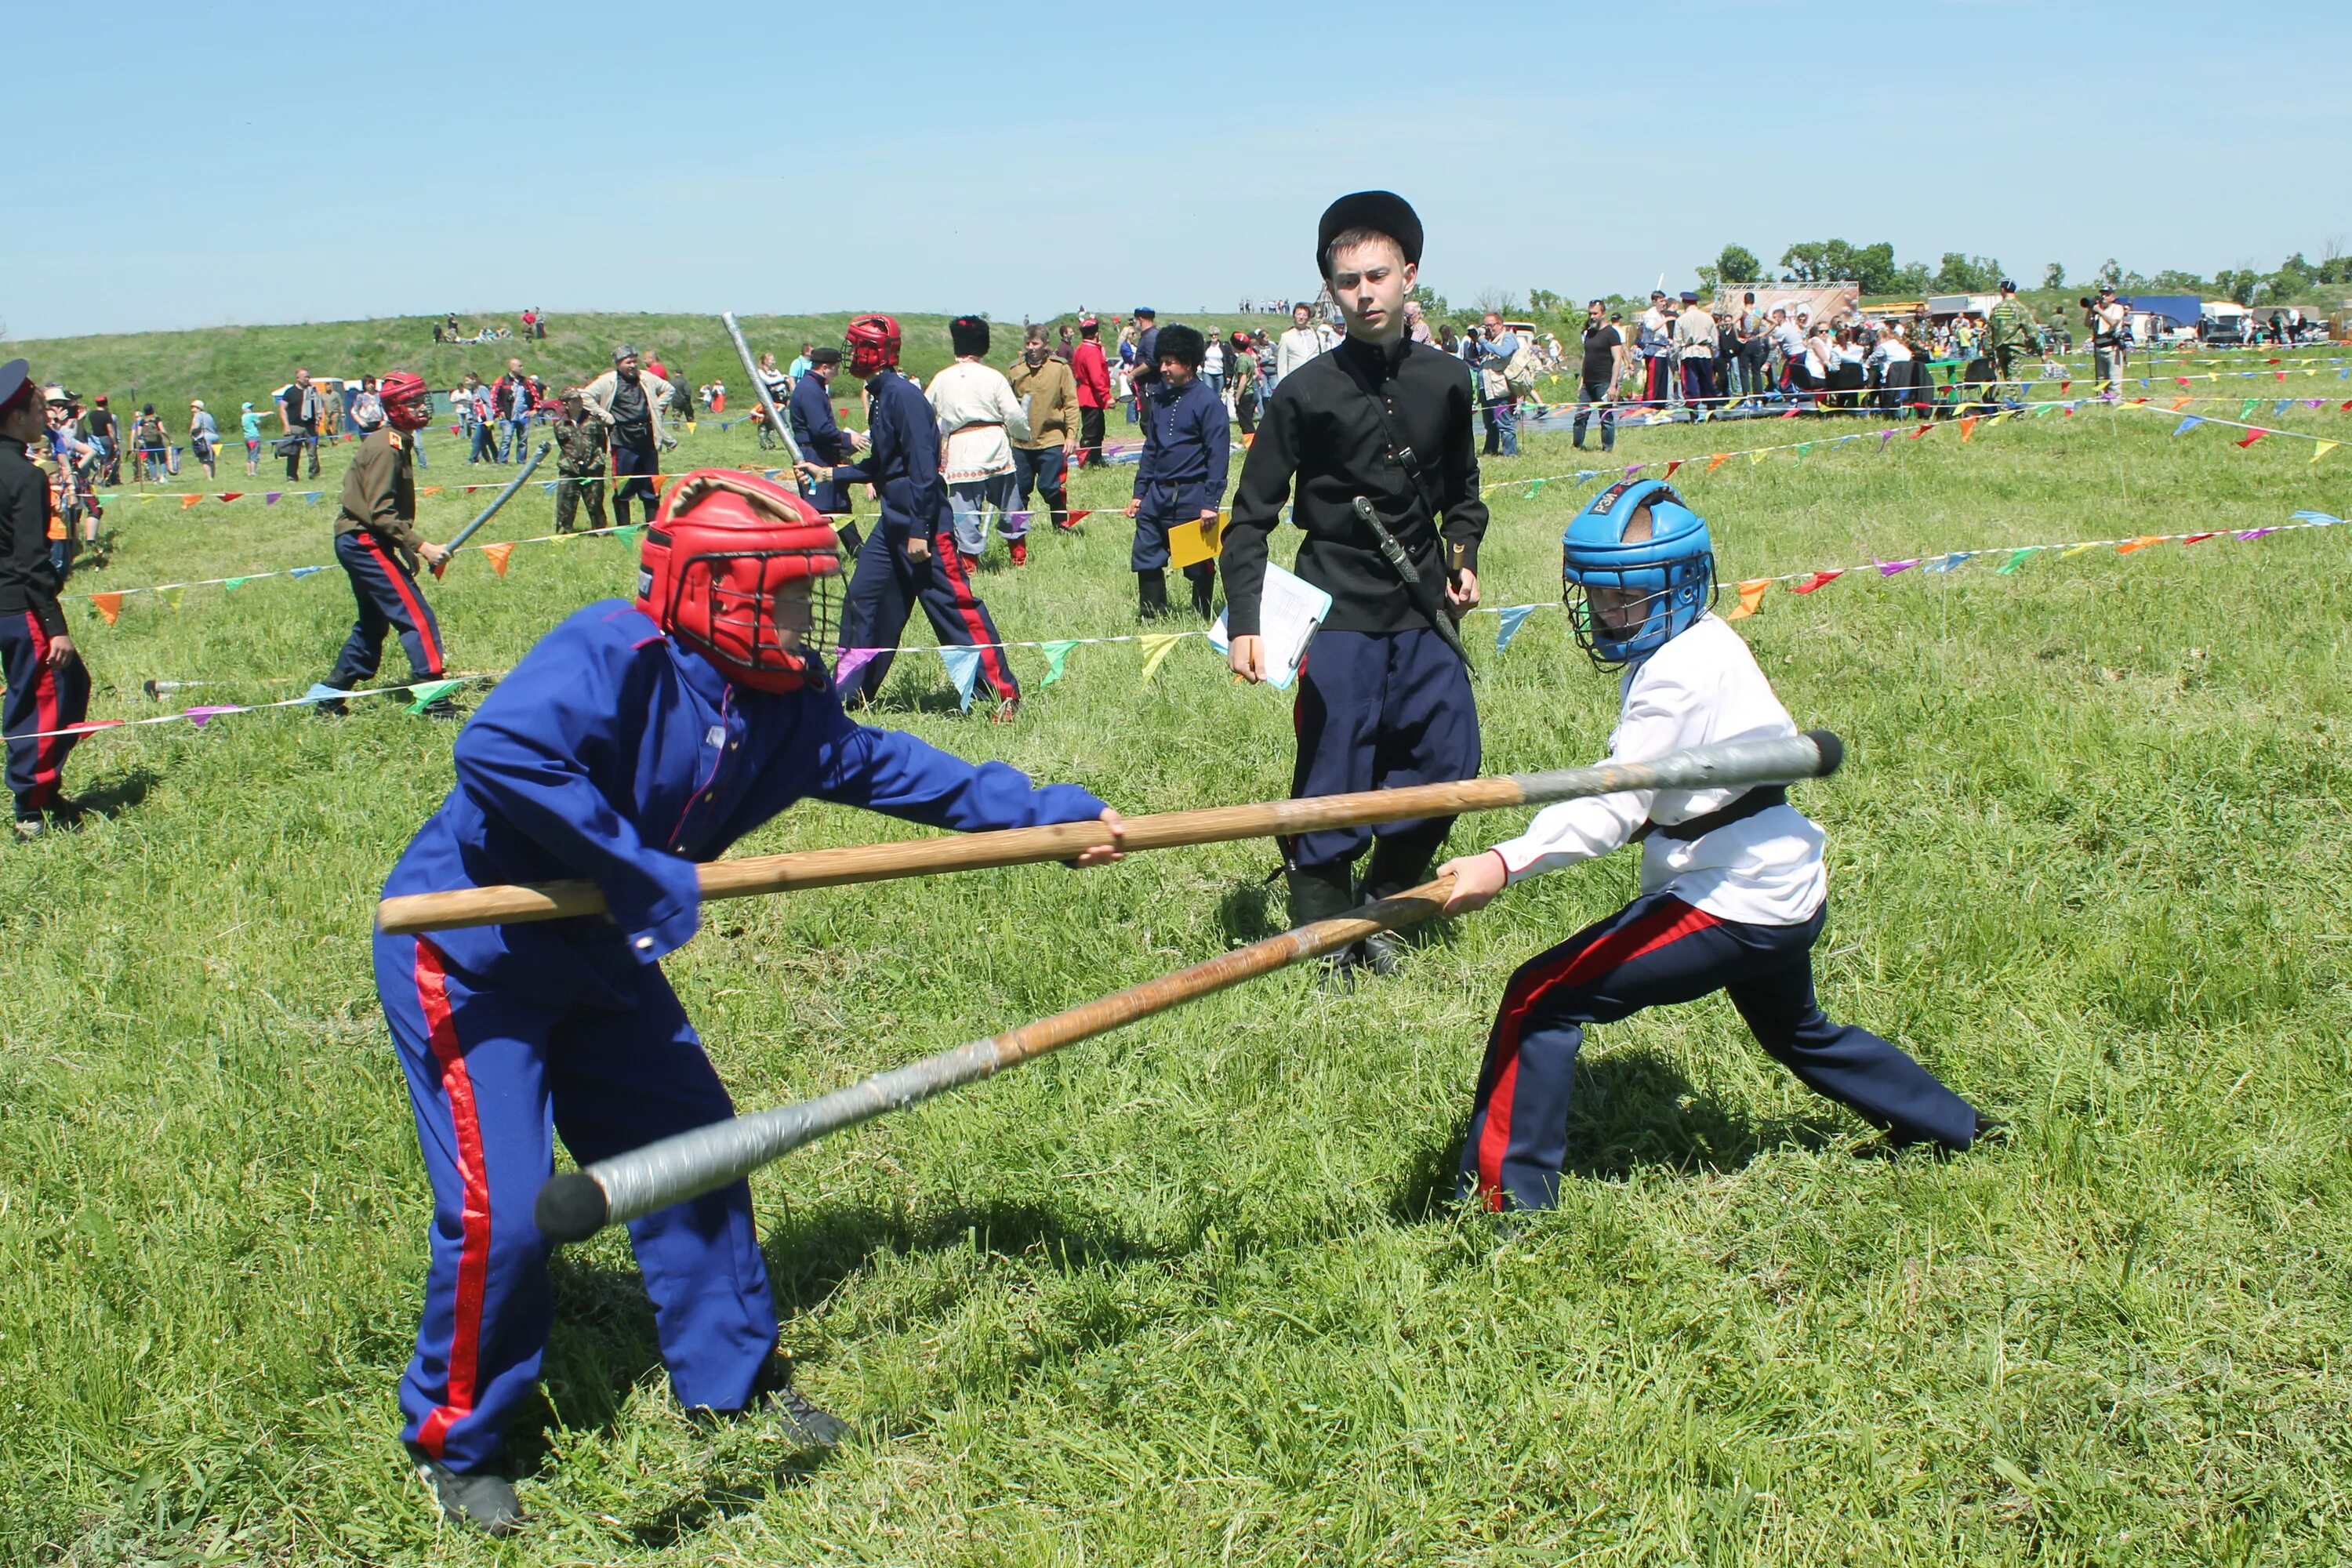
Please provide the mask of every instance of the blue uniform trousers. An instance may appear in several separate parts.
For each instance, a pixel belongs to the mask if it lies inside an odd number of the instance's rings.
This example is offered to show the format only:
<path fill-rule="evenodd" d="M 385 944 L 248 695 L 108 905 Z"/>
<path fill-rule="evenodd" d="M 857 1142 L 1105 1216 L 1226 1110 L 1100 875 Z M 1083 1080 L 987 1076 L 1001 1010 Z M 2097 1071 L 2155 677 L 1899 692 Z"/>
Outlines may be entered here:
<path fill-rule="evenodd" d="M 1386 634 L 1325 630 L 1316 636 L 1302 670 L 1293 715 L 1297 742 L 1292 795 L 1308 797 L 1476 777 L 1482 762 L 1481 738 L 1465 666 L 1433 630 L 1424 627 Z M 1286 841 L 1286 861 L 1292 869 L 1327 877 L 1341 876 L 1376 838 L 1381 847 L 1375 860 L 1393 862 L 1394 870 L 1368 869 L 1365 888 L 1380 890 L 1424 867 L 1453 825 L 1450 816 L 1308 833 Z"/>
<path fill-rule="evenodd" d="M 862 697 L 870 702 L 878 694 L 894 660 L 895 651 L 913 607 L 919 603 L 943 646 L 981 647 L 979 673 L 1001 701 L 1017 699 L 1019 691 L 988 610 L 972 591 L 968 567 L 945 532 L 933 537 L 929 560 L 917 562 L 907 553 L 904 535 L 893 528 L 877 526 L 859 549 L 855 574 L 845 596 L 839 641 L 845 649 L 877 648 L 886 650 L 866 664 L 842 698 Z"/>
<path fill-rule="evenodd" d="M 1964 1150 L 1979 1126 L 1976 1110 L 1902 1050 L 1866 1030 L 1827 1020 L 1816 1000 L 1810 954 L 1826 920 L 1826 905 L 1798 926 L 1771 926 L 1723 920 L 1662 891 L 1647 895 L 1524 963 L 1510 980 L 1492 1029 L 1457 1178 L 1457 1196 L 1493 1207 L 1552 1208 L 1563 1164 L 1574 1065 L 1586 1026 L 1620 1020 L 1647 1007 L 1681 1003 L 1725 990 L 1761 1047 L 1817 1093 L 1852 1108 L 1902 1142 L 1931 1141 Z"/>
<path fill-rule="evenodd" d="M 7 784 L 19 810 L 48 809 L 58 800 L 62 765 L 80 737 L 53 732 L 85 721 L 90 688 L 87 668 L 79 658 L 54 670 L 47 663 L 51 639 L 30 610 L 0 614 L 0 668 L 5 668 L 5 694 L 0 700 L 0 731 L 5 734 Z"/>
<path fill-rule="evenodd" d="M 547 1242 L 531 1219 L 537 1190 L 551 1173 L 555 1133 L 582 1164 L 733 1115 L 732 1105 L 660 969 L 619 958 L 609 973 L 616 986 L 635 991 L 634 1009 L 578 1007 L 478 984 L 450 966 L 429 940 L 379 934 L 373 946 L 379 994 L 408 1084 L 435 1203 L 425 1300 L 414 1358 L 401 1382 L 404 1443 L 461 1472 L 496 1462 L 509 1420 L 536 1383 L 552 1312 Z M 656 1330 L 678 1399 L 690 1408 L 740 1409 L 775 1343 L 778 1327 L 745 1181 L 631 1223 L 629 1233 L 656 1314 Z"/>
<path fill-rule="evenodd" d="M 386 632 L 397 628 L 414 679 L 441 677 L 446 669 L 436 621 L 413 574 L 393 549 L 363 528 L 336 536 L 335 554 L 349 576 L 357 604 L 357 619 L 325 684 L 346 691 L 375 676 L 380 667 Z"/>

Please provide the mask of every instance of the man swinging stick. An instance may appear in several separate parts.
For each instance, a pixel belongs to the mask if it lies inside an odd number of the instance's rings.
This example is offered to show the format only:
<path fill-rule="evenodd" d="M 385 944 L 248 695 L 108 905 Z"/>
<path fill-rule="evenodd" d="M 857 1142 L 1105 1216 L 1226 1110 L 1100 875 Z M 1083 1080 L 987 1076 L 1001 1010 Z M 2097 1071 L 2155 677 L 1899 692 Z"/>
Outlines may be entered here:
<path fill-rule="evenodd" d="M 378 992 L 407 1079 L 436 1205 L 425 1300 L 415 1353 L 401 1384 L 404 1442 L 450 1518 L 497 1533 L 514 1528 L 520 1511 L 501 1466 L 505 1426 L 537 1379 L 551 1311 L 547 1239 L 532 1222 L 532 1200 L 551 1172 L 555 1133 L 583 1164 L 733 1116 L 732 1105 L 658 963 L 695 934 L 700 904 L 698 867 L 797 800 L 812 796 L 964 831 L 1102 819 L 1113 836 L 1074 863 L 1116 860 L 1124 823 L 1090 793 L 1066 784 L 1037 787 L 1003 763 L 968 763 L 906 734 L 853 724 L 815 649 L 830 644 L 839 546 L 833 530 L 797 494 L 752 476 L 706 470 L 677 481 L 643 540 L 637 600 L 593 603 L 551 631 L 485 701 L 455 743 L 456 787 L 389 876 L 387 894 L 585 876 L 603 889 L 607 915 L 375 938 Z M 630 1227 L 675 1392 L 688 1408 L 718 1415 L 771 1407 L 800 1441 L 829 1446 L 843 1427 L 793 1391 L 744 1182 L 650 1214 Z"/>

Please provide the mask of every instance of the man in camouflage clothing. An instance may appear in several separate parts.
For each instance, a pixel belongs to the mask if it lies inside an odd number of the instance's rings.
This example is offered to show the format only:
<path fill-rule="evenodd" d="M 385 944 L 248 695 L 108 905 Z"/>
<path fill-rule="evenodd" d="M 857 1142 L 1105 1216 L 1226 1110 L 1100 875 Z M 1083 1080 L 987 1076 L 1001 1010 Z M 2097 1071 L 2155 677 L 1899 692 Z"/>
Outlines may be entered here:
<path fill-rule="evenodd" d="M 2019 301 L 2015 280 L 2002 279 L 2000 298 L 1988 313 L 1984 352 L 1994 366 L 1997 382 L 2005 389 L 2021 380 L 2021 369 L 2035 352 L 2035 323 L 2030 311 Z"/>
<path fill-rule="evenodd" d="M 583 399 L 576 390 L 562 398 L 562 416 L 553 424 L 553 435 L 559 449 L 559 478 L 556 488 L 556 532 L 573 532 L 573 518 L 584 496 L 592 528 L 599 531 L 607 528 L 604 495 L 607 480 L 607 433 L 604 423 L 587 416 Z"/>

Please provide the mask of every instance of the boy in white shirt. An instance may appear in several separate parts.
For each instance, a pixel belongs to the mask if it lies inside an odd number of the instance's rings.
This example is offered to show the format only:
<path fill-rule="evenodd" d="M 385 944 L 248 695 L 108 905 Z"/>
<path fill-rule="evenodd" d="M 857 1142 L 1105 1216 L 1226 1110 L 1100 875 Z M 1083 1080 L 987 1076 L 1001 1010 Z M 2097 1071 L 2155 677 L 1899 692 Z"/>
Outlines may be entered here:
<path fill-rule="evenodd" d="M 963 316 L 950 322 L 955 361 L 935 375 L 926 394 L 944 440 L 944 468 L 956 550 L 975 562 L 985 552 L 992 512 L 1018 565 L 1024 563 L 1028 514 L 1013 512 L 1014 465 L 1012 442 L 1031 438 L 1027 412 L 1003 373 L 983 363 L 991 343 L 989 322 L 978 316 Z"/>
<path fill-rule="evenodd" d="M 1726 990 L 1762 1047 L 1818 1093 L 1851 1107 L 1901 1143 L 1927 1142 L 1964 1151 L 1981 1130 L 1979 1113 L 1901 1050 L 1868 1031 L 1826 1019 L 1815 997 L 1810 953 L 1826 921 L 1822 832 L 1788 803 L 1782 785 L 1733 791 L 1633 792 L 1562 803 L 1540 811 L 1522 836 L 1441 868 L 1456 879 L 1447 914 L 1481 908 L 1511 882 L 1644 841 L 1641 895 L 1622 910 L 1524 963 L 1510 980 L 1491 1033 L 1458 1177 L 1457 1194 L 1491 1209 L 1553 1207 L 1563 1162 L 1574 1064 L 1585 1026 Z M 1624 668 L 1622 717 L 1612 739 L 1611 762 L 1644 762 L 1685 746 L 1798 733 L 1742 639 L 1709 610 L 1715 585 L 1707 525 L 1661 481 L 1621 482 L 1596 497 L 1563 536 L 1564 578 L 1576 637 L 1601 667 Z"/>

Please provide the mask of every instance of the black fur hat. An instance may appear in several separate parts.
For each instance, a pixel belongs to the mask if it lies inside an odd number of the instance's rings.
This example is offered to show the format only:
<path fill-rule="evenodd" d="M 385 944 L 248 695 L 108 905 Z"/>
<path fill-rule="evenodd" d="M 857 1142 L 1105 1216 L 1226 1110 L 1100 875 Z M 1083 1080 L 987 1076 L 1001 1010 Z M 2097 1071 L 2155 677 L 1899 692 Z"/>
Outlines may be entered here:
<path fill-rule="evenodd" d="M 1205 343 L 1202 333 L 1192 326 L 1176 323 L 1160 329 L 1155 350 L 1157 357 L 1175 359 L 1197 371 L 1204 362 Z"/>
<path fill-rule="evenodd" d="M 952 347 L 956 355 L 985 356 L 990 349 L 990 330 L 988 322 L 979 316 L 956 317 L 950 324 Z"/>

